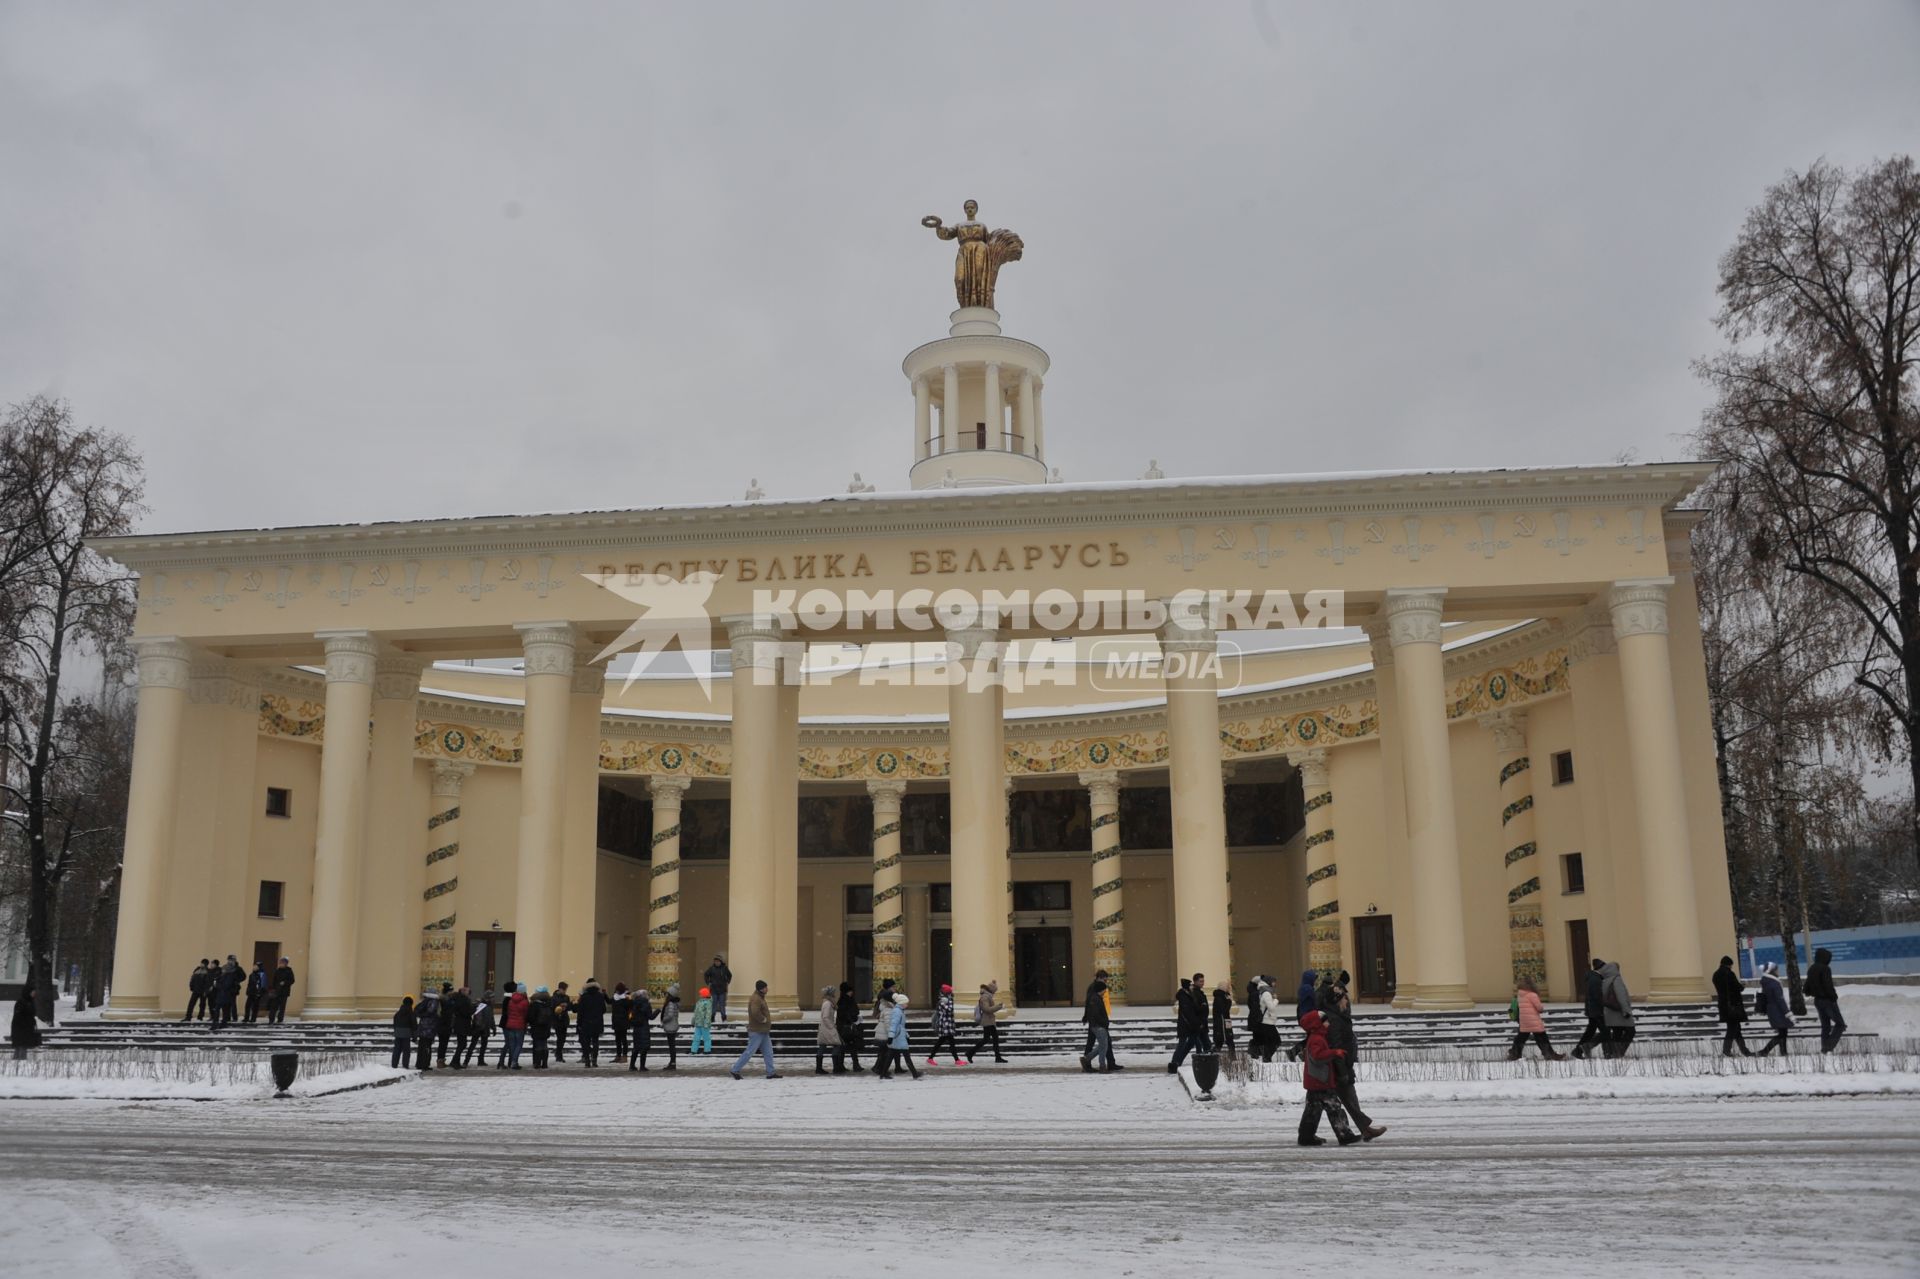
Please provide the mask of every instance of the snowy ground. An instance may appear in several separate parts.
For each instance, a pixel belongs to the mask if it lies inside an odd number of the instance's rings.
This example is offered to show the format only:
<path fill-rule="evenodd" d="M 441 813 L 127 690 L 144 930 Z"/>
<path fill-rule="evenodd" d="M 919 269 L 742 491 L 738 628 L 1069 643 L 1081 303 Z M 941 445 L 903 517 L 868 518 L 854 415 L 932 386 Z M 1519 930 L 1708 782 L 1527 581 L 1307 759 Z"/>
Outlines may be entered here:
<path fill-rule="evenodd" d="M 756 1267 L 781 1277 L 855 1273 L 1152 1276 L 1199 1267 L 1273 1274 L 1305 1264 L 1349 1274 L 1489 1272 L 1720 1275 L 1739 1273 L 1914 1274 L 1920 1253 L 1920 1100 L 1910 1097 L 1408 1101 L 1379 1096 L 1375 1115 L 1391 1132 L 1367 1146 L 1302 1150 L 1293 1145 L 1298 1102 L 1232 1110 L 1194 1106 L 1179 1083 L 1146 1063 L 1112 1077 L 1052 1066 L 937 1068 L 923 1082 L 813 1077 L 807 1063 L 782 1058 L 783 1079 L 732 1081 L 709 1060 L 679 1075 L 471 1070 L 316 1100 L 236 1105 L 0 1102 L 1 1256 L 12 1273 L 102 1276 L 342 1276 L 446 1272 L 485 1277 L 552 1271 L 630 1273 L 660 1266 L 705 1275 Z"/>

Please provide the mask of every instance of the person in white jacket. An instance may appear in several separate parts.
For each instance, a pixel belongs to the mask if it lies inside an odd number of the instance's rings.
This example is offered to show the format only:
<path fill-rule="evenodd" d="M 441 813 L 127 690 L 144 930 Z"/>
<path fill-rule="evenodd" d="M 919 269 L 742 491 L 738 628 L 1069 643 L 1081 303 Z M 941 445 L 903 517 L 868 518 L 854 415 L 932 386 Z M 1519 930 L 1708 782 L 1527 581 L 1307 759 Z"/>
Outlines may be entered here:
<path fill-rule="evenodd" d="M 1292 1021 L 1291 1011 L 1277 999 L 1269 982 L 1263 979 L 1258 987 L 1263 1026 L 1270 1029 L 1263 1045 L 1263 1060 L 1271 1061 L 1275 1051 L 1280 1045 L 1280 1027 L 1287 1025 Z"/>

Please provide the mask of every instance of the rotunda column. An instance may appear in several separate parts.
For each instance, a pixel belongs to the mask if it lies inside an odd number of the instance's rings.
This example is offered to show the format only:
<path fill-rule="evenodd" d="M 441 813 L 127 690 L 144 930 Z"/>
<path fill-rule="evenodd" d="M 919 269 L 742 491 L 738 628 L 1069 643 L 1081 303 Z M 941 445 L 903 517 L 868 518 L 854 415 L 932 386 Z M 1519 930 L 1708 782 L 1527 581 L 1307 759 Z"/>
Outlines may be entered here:
<path fill-rule="evenodd" d="M 914 378 L 912 387 L 915 409 L 915 426 L 914 457 L 916 461 L 929 456 L 932 446 L 931 388 L 928 378 L 923 375 Z"/>
<path fill-rule="evenodd" d="M 1035 381 L 1031 372 L 1022 371 L 1018 392 L 1018 412 L 1019 430 L 1022 436 L 1022 451 L 1038 459 L 1039 455 L 1035 425 Z"/>
<path fill-rule="evenodd" d="M 437 991 L 442 981 L 460 985 L 457 913 L 462 787 L 475 771 L 474 763 L 437 758 L 431 771 L 431 808 L 427 821 L 426 886 L 420 913 L 419 982 L 417 989 Z"/>
<path fill-rule="evenodd" d="M 1544 990 L 1546 980 L 1544 923 L 1531 770 L 1526 737 L 1526 716 L 1523 711 L 1503 710 L 1483 715 L 1479 721 L 1493 736 L 1498 767 L 1498 792 L 1500 803 L 1512 976 L 1515 985 L 1523 978 L 1531 979 Z"/>
<path fill-rule="evenodd" d="M 1003 712 L 1004 690 L 999 666 L 1003 647 L 994 625 L 948 628 L 950 792 L 950 881 L 952 901 L 953 981 L 956 990 L 969 991 L 994 980 L 1010 995 L 1006 915 L 1009 877 Z"/>
<path fill-rule="evenodd" d="M 170 866 L 179 783 L 182 732 L 191 666 L 191 649 L 171 636 L 133 639 L 138 673 L 136 728 L 131 763 L 114 968 L 108 1016 L 117 1019 L 153 1018 L 159 1015 L 161 926 Z"/>
<path fill-rule="evenodd" d="M 524 702 L 520 774 L 521 800 L 514 913 L 516 975 L 532 986 L 560 981 L 560 869 L 564 853 L 567 740 L 576 640 L 572 627 L 563 622 L 516 623 L 524 651 Z"/>
<path fill-rule="evenodd" d="M 1044 437 L 1044 411 L 1043 400 L 1044 380 L 1034 379 L 1032 387 L 1033 403 L 1033 448 L 1035 458 L 1045 461 Z"/>
<path fill-rule="evenodd" d="M 952 364 L 943 365 L 943 398 L 941 410 L 942 438 L 942 453 L 950 453 L 958 449 L 960 427 L 960 381 L 958 367 Z"/>
<path fill-rule="evenodd" d="M 1343 965 L 1342 926 L 1338 894 L 1333 795 L 1330 784 L 1330 754 L 1324 747 L 1305 751 L 1297 761 L 1302 780 L 1304 797 L 1306 874 L 1306 932 L 1309 965 L 1329 976 L 1338 972 Z"/>
<path fill-rule="evenodd" d="M 871 779 L 866 783 L 873 807 L 872 856 L 873 893 L 872 904 L 872 978 L 875 991 L 889 978 L 905 990 L 905 919 L 901 862 L 901 811 L 906 782 L 892 777 Z"/>
<path fill-rule="evenodd" d="M 1469 1007 L 1459 855 L 1441 643 L 1444 588 L 1395 589 L 1387 591 L 1385 605 L 1394 657 L 1404 743 L 1403 765 L 1413 903 L 1418 904 L 1417 951 L 1420 957 L 1416 1009 L 1456 1009 Z"/>
<path fill-rule="evenodd" d="M 1116 770 L 1079 773 L 1079 782 L 1087 788 L 1089 796 L 1092 870 L 1093 960 L 1096 969 L 1107 970 L 1113 1004 L 1127 1003 L 1124 901 L 1119 811 L 1119 795 L 1124 777 Z"/>
<path fill-rule="evenodd" d="M 310 1018 L 351 1018 L 359 1012 L 355 986 L 358 957 L 359 892 L 366 825 L 370 723 L 377 643 L 369 632 L 341 630 L 318 633 L 324 644 L 326 669 L 324 735 L 322 745 L 308 955 L 307 994 L 304 1015 Z"/>
<path fill-rule="evenodd" d="M 1164 659 L 1173 843 L 1174 944 L 1176 972 L 1186 977 L 1198 972 L 1215 980 L 1231 974 L 1231 920 L 1224 787 L 1217 693 L 1217 636 L 1204 618 L 1172 615 L 1159 632 Z"/>
<path fill-rule="evenodd" d="M 1684 1002 L 1706 997 L 1697 932 L 1696 897 L 1683 780 L 1684 776 L 1668 638 L 1668 596 L 1673 577 L 1621 580 L 1610 589 L 1609 604 L 1617 645 L 1626 721 L 1628 754 L 1634 782 L 1648 936 L 1649 977 L 1647 987 L 1651 1002 Z"/>
<path fill-rule="evenodd" d="M 647 780 L 652 803 L 650 890 L 645 978 L 647 987 L 659 998 L 667 986 L 680 980 L 680 846 L 683 801 L 692 779 L 684 774 L 656 774 Z"/>
<path fill-rule="evenodd" d="M 988 362 L 985 366 L 985 383 L 982 409 L 987 431 L 986 448 L 1005 449 L 1005 419 L 1004 402 L 1001 391 L 1000 365 L 996 362 Z"/>

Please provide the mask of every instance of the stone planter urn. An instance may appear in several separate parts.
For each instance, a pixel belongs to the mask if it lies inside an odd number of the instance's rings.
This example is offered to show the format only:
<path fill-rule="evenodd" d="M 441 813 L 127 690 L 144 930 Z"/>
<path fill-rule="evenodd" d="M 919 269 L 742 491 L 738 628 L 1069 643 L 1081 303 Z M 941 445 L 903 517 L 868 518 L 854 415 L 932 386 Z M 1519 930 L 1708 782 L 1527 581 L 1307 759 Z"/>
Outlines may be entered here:
<path fill-rule="evenodd" d="M 271 1072 L 278 1090 L 274 1095 L 275 1099 L 282 1099 L 290 1096 L 289 1090 L 297 1074 L 299 1063 L 299 1054 L 293 1051 L 274 1052 L 270 1058 Z"/>
<path fill-rule="evenodd" d="M 1192 1057 L 1194 1078 L 1201 1091 L 1198 1100 L 1205 1101 L 1213 1100 L 1212 1090 L 1218 1081 L 1220 1070 L 1220 1061 L 1218 1052 L 1197 1052 Z"/>

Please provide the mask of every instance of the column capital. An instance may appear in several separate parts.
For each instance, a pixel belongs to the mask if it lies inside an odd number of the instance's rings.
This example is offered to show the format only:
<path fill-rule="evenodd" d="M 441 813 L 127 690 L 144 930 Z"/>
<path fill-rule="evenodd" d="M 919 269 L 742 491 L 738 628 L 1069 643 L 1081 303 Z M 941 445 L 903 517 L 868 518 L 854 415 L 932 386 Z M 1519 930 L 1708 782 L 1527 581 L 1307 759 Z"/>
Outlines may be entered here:
<path fill-rule="evenodd" d="M 1373 663 L 1376 668 L 1393 667 L 1393 655 L 1389 629 L 1384 619 L 1376 619 L 1363 624 L 1362 628 L 1369 637 L 1370 651 Z"/>
<path fill-rule="evenodd" d="M 1175 615 L 1171 612 L 1157 633 L 1162 651 L 1214 652 L 1218 645 L 1218 634 L 1206 618 L 1192 615 Z"/>
<path fill-rule="evenodd" d="M 431 793 L 435 798 L 458 799 L 465 781 L 475 772 L 476 767 L 472 762 L 443 759 L 433 761 L 431 777 Z"/>
<path fill-rule="evenodd" d="M 1001 638 L 996 619 L 983 619 L 972 624 L 944 627 L 944 635 L 950 651 L 948 657 L 968 661 L 980 656 L 982 648 L 991 644 L 998 644 Z"/>
<path fill-rule="evenodd" d="M 178 689 L 184 689 L 188 686 L 193 650 L 186 644 L 173 636 L 152 636 L 137 638 L 129 642 L 136 655 L 139 686 Z"/>
<path fill-rule="evenodd" d="M 573 695 L 593 695 L 597 697 L 604 697 L 607 672 L 606 663 L 584 662 L 576 662 L 571 673 L 570 689 Z"/>
<path fill-rule="evenodd" d="M 1437 644 L 1441 643 L 1445 588 L 1389 588 L 1386 593 L 1384 607 L 1391 646 L 1396 649 L 1414 644 Z"/>
<path fill-rule="evenodd" d="M 1614 656 L 1617 652 L 1617 644 L 1610 613 L 1602 602 L 1596 601 L 1568 621 L 1569 641 L 1569 665 L 1578 666 L 1594 658 Z"/>
<path fill-rule="evenodd" d="M 316 638 L 322 640 L 324 646 L 327 683 L 357 683 L 370 685 L 374 682 L 375 662 L 378 652 L 378 643 L 370 632 L 363 630 L 329 630 L 316 632 Z"/>
<path fill-rule="evenodd" d="M 1330 789 L 1330 756 L 1327 748 L 1321 747 L 1302 752 L 1297 756 L 1289 756 L 1290 761 L 1294 763 L 1301 774 L 1304 788 L 1310 798 L 1312 794 Z"/>
<path fill-rule="evenodd" d="M 1527 721 L 1524 710 L 1502 709 L 1478 716 L 1479 723 L 1493 736 L 1496 752 L 1501 755 L 1516 756 L 1525 754 L 1527 750 L 1525 730 Z"/>
<path fill-rule="evenodd" d="M 782 647 L 789 637 L 769 615 L 731 615 L 721 619 L 728 635 L 732 668 L 736 671 L 758 669 L 777 670 Z"/>
<path fill-rule="evenodd" d="M 1095 804 L 1114 805 L 1118 803 L 1119 792 L 1124 785 L 1124 775 L 1116 770 L 1101 770 L 1078 773 L 1078 780 L 1089 792 L 1091 802 Z"/>
<path fill-rule="evenodd" d="M 389 652 L 381 654 L 375 659 L 374 687 L 376 700 L 412 700 L 417 697 L 424 665 L 422 660 L 407 654 Z"/>
<path fill-rule="evenodd" d="M 514 629 L 521 635 L 524 658 L 523 669 L 525 675 L 572 675 L 577 638 L 572 626 L 564 621 L 514 623 Z"/>
<path fill-rule="evenodd" d="M 648 777 L 648 790 L 656 810 L 668 809 L 679 810 L 693 779 L 685 774 L 653 774 Z"/>
<path fill-rule="evenodd" d="M 189 702 L 201 705 L 222 705 L 258 711 L 260 687 L 258 673 L 254 668 L 219 659 L 209 658 L 189 663 Z"/>
<path fill-rule="evenodd" d="M 1668 598 L 1675 579 L 1668 577 L 1627 579 L 1614 582 L 1608 594 L 1608 607 L 1615 635 L 1622 638 L 1646 634 L 1664 635 L 1668 633 Z"/>
<path fill-rule="evenodd" d="M 868 779 L 866 785 L 876 816 L 897 816 L 900 811 L 906 787 L 906 780 L 894 777 Z"/>

